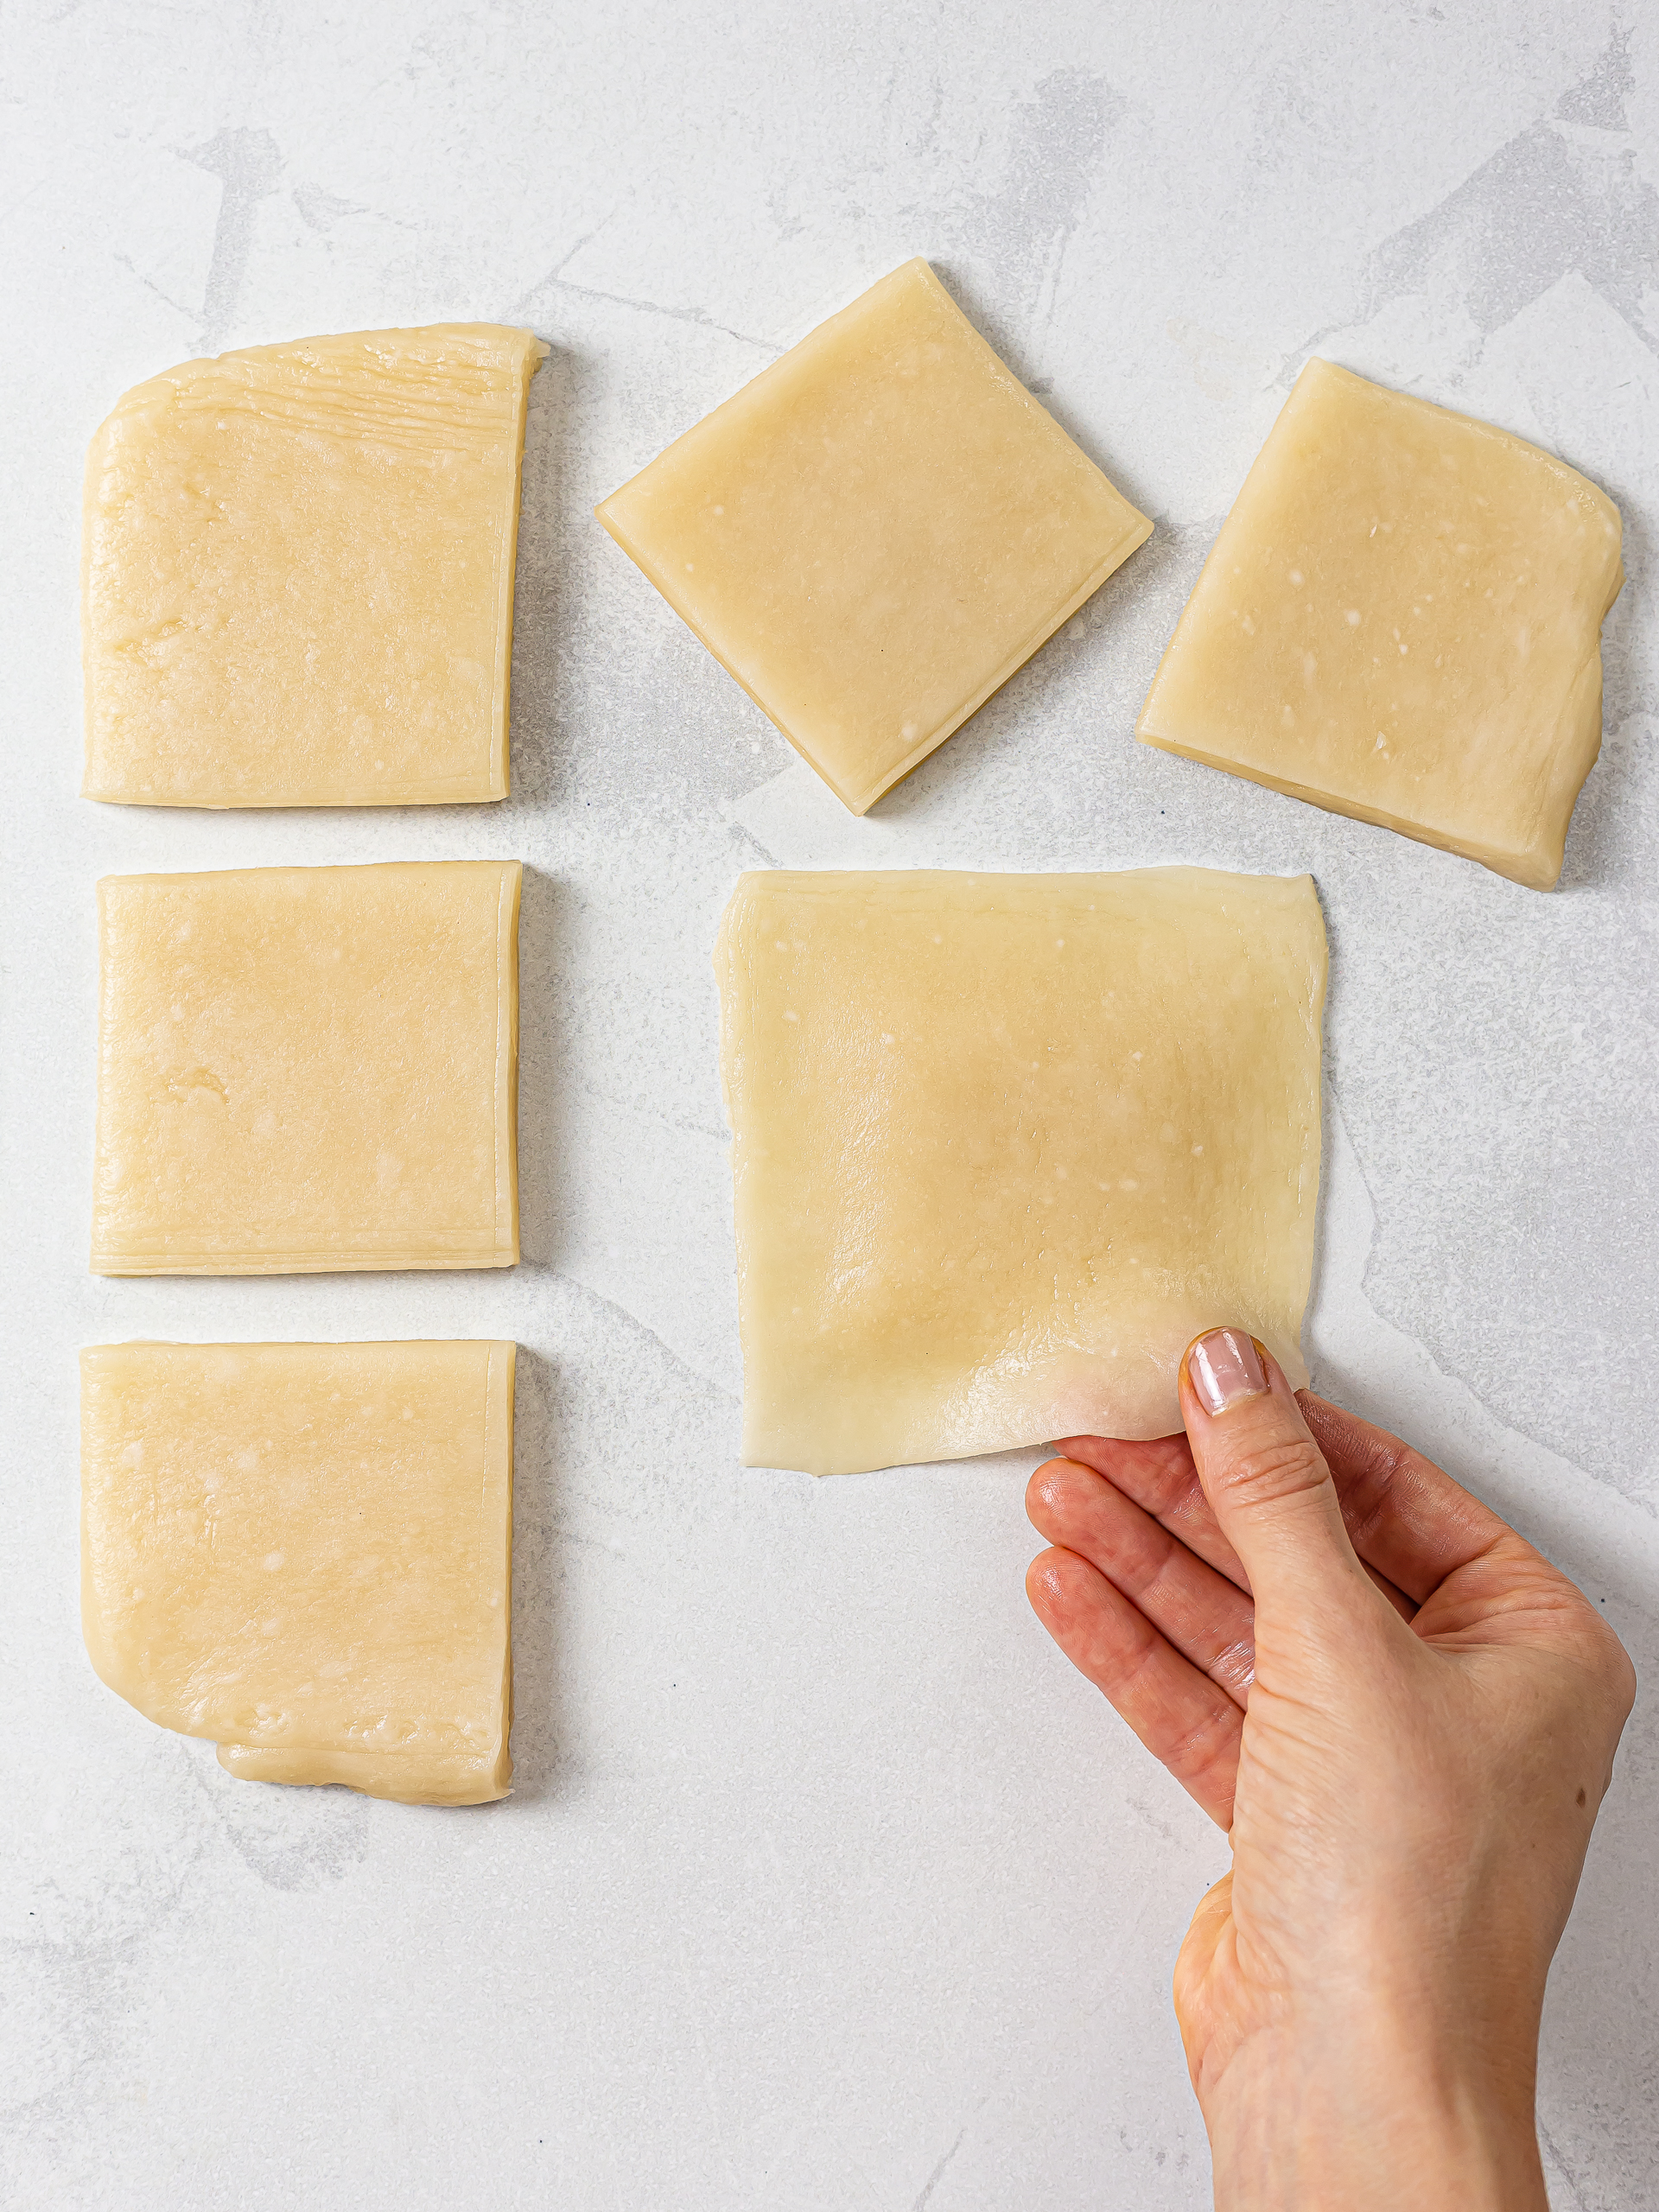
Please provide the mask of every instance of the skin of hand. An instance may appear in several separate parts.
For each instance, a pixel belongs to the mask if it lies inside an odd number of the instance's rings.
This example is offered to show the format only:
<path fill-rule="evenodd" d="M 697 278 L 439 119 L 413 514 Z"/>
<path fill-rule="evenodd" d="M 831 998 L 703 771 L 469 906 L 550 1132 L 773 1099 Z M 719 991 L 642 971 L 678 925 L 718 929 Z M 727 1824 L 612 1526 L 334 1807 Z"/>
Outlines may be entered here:
<path fill-rule="evenodd" d="M 1274 1361 L 1243 1332 L 1222 1328 L 1198 1338 L 1180 1363 L 1184 1434 L 1147 1443 L 1072 1437 L 1031 1479 L 1027 1510 L 1048 1543 L 1027 1578 L 1033 1607 L 1060 1647 L 1230 1838 L 1234 1868 L 1200 1902 L 1176 1963 L 1174 2000 L 1193 2084 L 1209 2133 L 1220 2212 L 1414 2207 L 1414 2212 L 1548 2212 L 1533 2119 L 1537 2041 L 1548 1968 L 1567 1917 L 1636 1681 L 1623 1645 L 1577 1588 L 1498 1518 L 1407 1445 L 1310 1393 L 1294 1394 Z"/>

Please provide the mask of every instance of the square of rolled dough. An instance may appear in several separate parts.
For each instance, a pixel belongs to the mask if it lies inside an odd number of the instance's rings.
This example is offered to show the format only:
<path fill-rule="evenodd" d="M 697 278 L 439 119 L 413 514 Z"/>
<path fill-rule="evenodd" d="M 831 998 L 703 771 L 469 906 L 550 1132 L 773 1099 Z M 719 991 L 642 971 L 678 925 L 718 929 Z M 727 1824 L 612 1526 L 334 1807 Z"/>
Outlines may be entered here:
<path fill-rule="evenodd" d="M 1267 1344 L 1298 1386 L 1307 1379 L 1298 1342 L 1310 1281 L 1320 1155 L 1320 1025 L 1326 969 L 1325 931 L 1313 882 L 1174 867 L 1120 874 L 750 873 L 741 880 L 719 933 L 723 1084 L 734 1140 L 746 1462 L 828 1474 L 963 1457 L 1085 1433 L 1148 1439 L 1179 1429 L 1176 1369 L 1192 1336 L 1216 1324 L 1243 1325 Z"/>
<path fill-rule="evenodd" d="M 480 323 L 324 336 L 188 362 L 128 391 L 92 442 L 85 486 L 83 645 L 86 706 L 85 796 L 134 804 L 218 807 L 410 804 L 499 799 L 508 791 L 508 690 L 521 458 L 529 380 L 548 349 L 529 332 Z"/>
<path fill-rule="evenodd" d="M 505 1796 L 510 1781 L 512 1446 L 515 1351 L 510 1341 L 216 1344 L 128 1343 L 82 1352 L 82 1624 L 92 1663 L 105 1683 L 158 1725 L 219 1742 L 221 1764 L 246 1778 L 347 1784 L 370 1795 L 423 1803 L 474 1803 Z"/>
<path fill-rule="evenodd" d="M 521 869 L 518 862 L 452 861 L 106 877 L 99 885 L 101 995 L 92 1269 L 104 1274 L 239 1274 L 509 1266 L 518 1258 L 516 1154 L 517 931 Z"/>
<path fill-rule="evenodd" d="M 969 718 L 1147 537 L 1152 528 L 1015 378 L 962 314 L 925 261 L 916 258 L 884 278 L 687 433 L 597 509 L 600 519 L 683 620 L 849 808 L 860 815 Z"/>
<path fill-rule="evenodd" d="M 1522 884 L 1547 890 L 1558 880 L 1572 807 L 1600 747 L 1600 625 L 1623 584 L 1619 512 L 1598 487 L 1548 454 L 1503 430 L 1313 359 L 1303 370 L 1214 545 L 1154 678 L 1136 728 L 1141 741 L 1469 857 Z"/>

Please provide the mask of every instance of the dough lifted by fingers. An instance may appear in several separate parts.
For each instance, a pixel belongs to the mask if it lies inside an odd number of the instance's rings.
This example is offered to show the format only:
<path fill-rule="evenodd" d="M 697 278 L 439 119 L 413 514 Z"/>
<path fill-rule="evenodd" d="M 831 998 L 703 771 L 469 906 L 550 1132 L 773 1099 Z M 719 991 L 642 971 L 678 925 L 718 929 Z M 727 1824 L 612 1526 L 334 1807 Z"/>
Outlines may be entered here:
<path fill-rule="evenodd" d="M 715 958 L 721 993 L 724 1088 L 734 1134 L 746 1462 L 830 1473 L 967 1456 L 1086 1432 L 1144 1439 L 1179 1428 L 1176 1366 L 1191 1337 L 1225 1318 L 1251 1327 L 1300 1386 L 1299 1336 L 1310 1281 L 1320 1154 L 1320 1022 L 1326 971 L 1325 932 L 1313 881 L 1174 868 L 1113 874 L 748 874 L 728 906 Z"/>

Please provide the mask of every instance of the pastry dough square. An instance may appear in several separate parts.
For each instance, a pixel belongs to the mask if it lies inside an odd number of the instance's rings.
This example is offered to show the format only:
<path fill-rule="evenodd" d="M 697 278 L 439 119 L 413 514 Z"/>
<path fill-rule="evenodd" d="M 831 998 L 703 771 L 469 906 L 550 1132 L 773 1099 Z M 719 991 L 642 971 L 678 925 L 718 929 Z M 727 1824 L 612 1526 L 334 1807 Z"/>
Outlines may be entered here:
<path fill-rule="evenodd" d="M 85 796 L 132 804 L 220 807 L 417 804 L 501 798 L 508 791 L 508 690 L 520 469 L 529 379 L 549 349 L 527 331 L 479 324 L 330 335 L 188 362 L 128 391 L 92 442 L 86 476 L 83 638 L 86 704 Z"/>
<path fill-rule="evenodd" d="M 1600 747 L 1600 625 L 1623 584 L 1620 515 L 1585 477 L 1517 436 L 1313 359 L 1303 371 L 1211 553 L 1158 671 L 1137 726 L 1141 741 L 1473 859 L 1523 885 L 1548 890 L 1558 880 L 1571 810 Z"/>
<path fill-rule="evenodd" d="M 97 1273 L 222 1274 L 513 1265 L 518 1256 L 515 1126 L 518 862 L 455 861 L 105 878 L 100 884 L 101 1001 L 92 1267 Z"/>
<path fill-rule="evenodd" d="M 88 1654 L 104 1682 L 158 1725 L 220 1743 L 219 1759 L 235 1775 L 293 1783 L 344 1783 L 369 1795 L 423 1803 L 471 1803 L 504 1796 L 510 1783 L 512 1460 L 515 1345 L 505 1341 L 207 1344 L 129 1343 L 82 1352 L 82 1618 Z"/>
<path fill-rule="evenodd" d="M 1177 1365 L 1192 1338 L 1217 1323 L 1248 1326 L 1301 1385 L 1300 1325 L 1310 1284 L 1320 1155 L 1320 1024 L 1327 963 L 1324 929 L 1313 882 L 1173 867 L 1115 874 L 753 873 L 743 876 L 725 914 L 718 946 L 724 1090 L 734 1139 L 746 1462 L 826 1474 L 963 1457 L 1085 1433 L 1148 1439 L 1179 1429 Z"/>
<path fill-rule="evenodd" d="M 600 519 L 691 628 L 854 813 L 861 814 L 945 739 L 1006 681 L 1148 536 L 1152 528 L 1003 365 L 919 258 L 891 273 L 685 435 L 597 509 Z"/>

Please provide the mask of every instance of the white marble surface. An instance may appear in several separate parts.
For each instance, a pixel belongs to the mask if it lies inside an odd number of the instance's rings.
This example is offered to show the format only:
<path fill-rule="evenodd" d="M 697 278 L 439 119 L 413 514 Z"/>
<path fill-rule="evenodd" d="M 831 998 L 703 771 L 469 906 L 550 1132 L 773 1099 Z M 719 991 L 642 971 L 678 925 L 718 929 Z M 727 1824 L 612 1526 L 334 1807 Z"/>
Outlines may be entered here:
<path fill-rule="evenodd" d="M 6 1418 L 0 2202 L 24 2212 L 527 2206 L 676 2212 L 1057 2212 L 1205 2205 L 1208 2166 L 1166 1993 L 1176 1943 L 1225 1846 L 1048 1645 L 1024 1604 L 1023 1457 L 817 1484 L 736 1465 L 738 1372 L 709 942 L 734 873 L 766 861 L 1084 868 L 1179 859 L 1316 874 L 1332 931 L 1327 1205 L 1310 1348 L 1323 1386 L 1431 1448 L 1582 1575 L 1648 1670 L 1659 1657 L 1659 1453 L 1656 1452 L 1654 537 L 1659 502 L 1659 16 L 1601 0 L 1095 3 L 558 4 L 21 2 L 0 36 L 7 717 Z M 79 801 L 78 480 L 86 437 L 123 387 L 188 354 L 316 331 L 454 317 L 529 321 L 556 349 L 532 391 L 518 596 L 512 800 L 499 809 L 212 817 Z M 238 1784 L 102 1689 L 77 1624 L 75 1347 L 109 1338 L 502 1334 L 519 1339 L 517 1795 L 463 1815 Z M 93 879 L 106 870 L 476 854 L 523 857 L 524 1265 L 507 1274 L 122 1282 L 86 1274 L 94 1032 Z M 1630 584 L 1607 627 L 1607 735 L 1553 898 L 1130 743 L 1133 713 L 1207 543 L 1300 361 L 1311 349 L 1547 442 L 1609 488 L 1625 512 Z M 998 697 L 861 825 L 847 817 L 596 527 L 591 505 L 841 298 L 919 252 L 1158 526 L 1154 538 Z M 1551 1990 L 1541 2104 L 1556 2206 L 1635 2212 L 1659 2197 L 1659 1978 L 1652 1903 L 1659 1729 L 1639 1706 Z"/>

